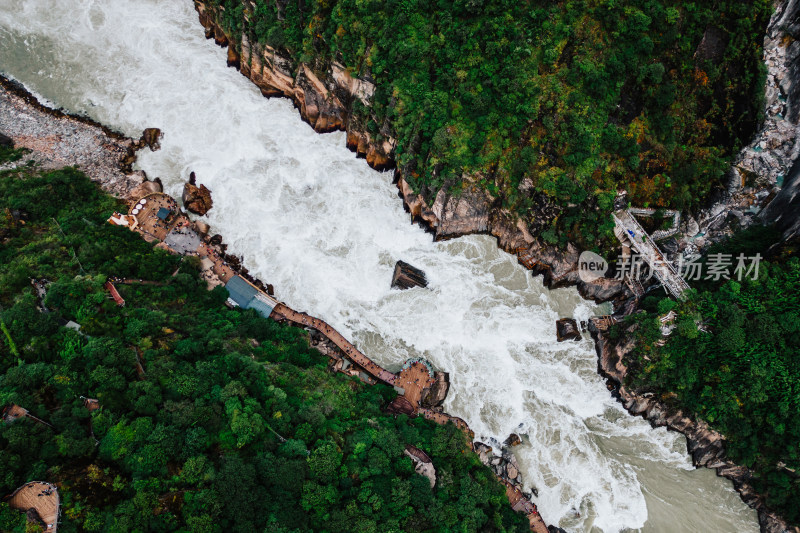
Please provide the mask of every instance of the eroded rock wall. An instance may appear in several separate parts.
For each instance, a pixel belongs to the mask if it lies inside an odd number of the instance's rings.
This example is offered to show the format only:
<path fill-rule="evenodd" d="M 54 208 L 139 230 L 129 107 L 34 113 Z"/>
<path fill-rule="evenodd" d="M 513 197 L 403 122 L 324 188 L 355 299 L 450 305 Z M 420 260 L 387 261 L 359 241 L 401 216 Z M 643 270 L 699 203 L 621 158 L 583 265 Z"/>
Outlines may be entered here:
<path fill-rule="evenodd" d="M 206 38 L 212 38 L 221 46 L 228 46 L 228 64 L 239 68 L 240 72 L 258 86 L 264 96 L 281 96 L 291 99 L 303 117 L 317 132 L 347 131 L 347 147 L 366 159 L 370 166 L 378 170 L 386 170 L 394 167 L 394 150 L 396 142 L 386 124 L 380 130 L 380 140 L 367 131 L 364 117 L 360 117 L 353 111 L 353 104 L 357 101 L 369 108 L 375 89 L 375 83 L 366 76 L 355 76 L 339 63 L 319 61 L 314 64 L 297 63 L 280 51 L 262 43 L 251 43 L 245 34 L 238 43 L 226 34 L 218 22 L 218 14 L 213 7 L 200 0 L 194 0 L 201 24 L 205 27 Z"/>
<path fill-rule="evenodd" d="M 688 417 L 680 410 L 671 408 L 666 400 L 651 393 L 632 390 L 625 385 L 625 380 L 628 370 L 626 363 L 627 358 L 634 348 L 631 330 L 617 340 L 611 340 L 604 332 L 597 328 L 594 321 L 590 321 L 589 329 L 595 341 L 598 360 L 598 370 L 608 381 L 617 398 L 631 414 L 643 417 L 649 421 L 653 427 L 665 427 L 684 434 L 687 440 L 687 449 L 696 467 L 705 467 L 714 469 L 718 475 L 730 479 L 745 503 L 757 511 L 762 533 L 800 533 L 800 528 L 790 526 L 766 507 L 762 497 L 758 495 L 750 483 L 753 474 L 748 468 L 737 465 L 727 458 L 725 438 L 718 432 L 710 428 L 707 422 Z"/>

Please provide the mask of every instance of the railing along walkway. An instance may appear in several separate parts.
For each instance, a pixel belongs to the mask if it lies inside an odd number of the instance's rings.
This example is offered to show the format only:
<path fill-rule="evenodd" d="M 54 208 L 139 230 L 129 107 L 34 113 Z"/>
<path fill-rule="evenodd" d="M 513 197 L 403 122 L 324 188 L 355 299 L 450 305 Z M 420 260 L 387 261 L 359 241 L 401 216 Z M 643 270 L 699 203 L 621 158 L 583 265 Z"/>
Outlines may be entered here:
<path fill-rule="evenodd" d="M 613 214 L 616 225 L 623 230 L 625 237 L 632 243 L 632 247 L 636 250 L 665 288 L 675 297 L 680 299 L 689 287 L 685 281 L 670 263 L 666 261 L 664 255 L 649 235 L 628 211 L 620 210 Z"/>
<path fill-rule="evenodd" d="M 360 351 L 337 331 L 322 320 L 294 310 L 285 305 L 274 300 L 274 298 L 267 297 L 276 302 L 273 313 L 297 324 L 315 328 L 338 347 L 354 362 L 374 377 L 389 384 L 394 386 L 397 376 L 378 365 Z"/>

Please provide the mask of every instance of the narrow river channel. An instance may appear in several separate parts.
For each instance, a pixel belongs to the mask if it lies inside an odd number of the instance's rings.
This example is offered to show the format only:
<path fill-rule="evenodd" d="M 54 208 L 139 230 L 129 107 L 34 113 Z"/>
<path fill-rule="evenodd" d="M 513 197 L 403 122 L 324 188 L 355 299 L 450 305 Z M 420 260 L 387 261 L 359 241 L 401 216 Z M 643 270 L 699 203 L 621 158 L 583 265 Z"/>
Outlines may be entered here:
<path fill-rule="evenodd" d="M 516 450 L 526 485 L 539 489 L 536 501 L 545 520 L 571 531 L 722 532 L 758 531 L 756 515 L 742 503 L 729 482 L 706 470 L 693 470 L 683 436 L 650 427 L 644 420 L 631 417 L 611 398 L 598 374 L 592 340 L 560 344 L 555 341 L 555 319 L 569 315 L 582 319 L 605 310 L 581 299 L 574 289 L 548 290 L 484 235 L 438 243 L 408 220 L 388 173 L 376 173 L 346 149 L 344 133 L 317 135 L 286 100 L 264 99 L 256 88 L 225 62 L 225 51 L 205 39 L 190 0 L 0 0 L 0 71 L 20 81 L 51 104 L 84 114 L 134 137 L 150 125 L 164 130 L 162 151 L 141 153 L 138 164 L 151 178 L 162 177 L 166 192 L 178 196 L 191 170 L 213 191 L 214 205 L 207 218 L 214 232 L 219 232 L 255 275 L 275 286 L 279 298 L 332 324 L 375 360 L 394 371 L 410 356 L 421 355 L 452 376 L 446 411 L 466 419 L 480 441 L 502 440 L 513 431 L 528 436 Z M 389 288 L 393 265 L 400 258 L 426 271 L 431 290 L 394 291 Z"/>

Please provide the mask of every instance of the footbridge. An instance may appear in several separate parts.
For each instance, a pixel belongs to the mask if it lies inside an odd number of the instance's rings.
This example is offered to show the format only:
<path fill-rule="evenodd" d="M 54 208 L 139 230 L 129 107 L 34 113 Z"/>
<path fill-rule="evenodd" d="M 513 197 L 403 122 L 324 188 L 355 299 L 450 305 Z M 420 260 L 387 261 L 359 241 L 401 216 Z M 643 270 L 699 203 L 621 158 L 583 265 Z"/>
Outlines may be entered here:
<path fill-rule="evenodd" d="M 663 253 L 650 236 L 628 210 L 618 210 L 613 215 L 615 223 L 615 235 L 624 244 L 630 243 L 631 248 L 635 250 L 648 265 L 651 271 L 670 294 L 679 299 L 683 299 L 683 293 L 690 288 L 678 271 L 666 260 Z"/>

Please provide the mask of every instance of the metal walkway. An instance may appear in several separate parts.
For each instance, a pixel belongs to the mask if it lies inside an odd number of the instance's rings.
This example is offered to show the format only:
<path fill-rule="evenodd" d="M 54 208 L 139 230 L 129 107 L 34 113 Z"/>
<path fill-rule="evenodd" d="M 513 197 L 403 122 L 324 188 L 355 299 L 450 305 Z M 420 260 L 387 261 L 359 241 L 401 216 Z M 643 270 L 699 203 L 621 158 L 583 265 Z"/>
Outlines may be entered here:
<path fill-rule="evenodd" d="M 626 210 L 620 210 L 613 214 L 616 226 L 615 233 L 622 243 L 630 242 L 632 247 L 648 265 L 653 273 L 662 285 L 676 298 L 682 299 L 684 293 L 690 287 L 672 265 L 665 259 L 664 255 L 652 239 L 635 218 Z"/>

